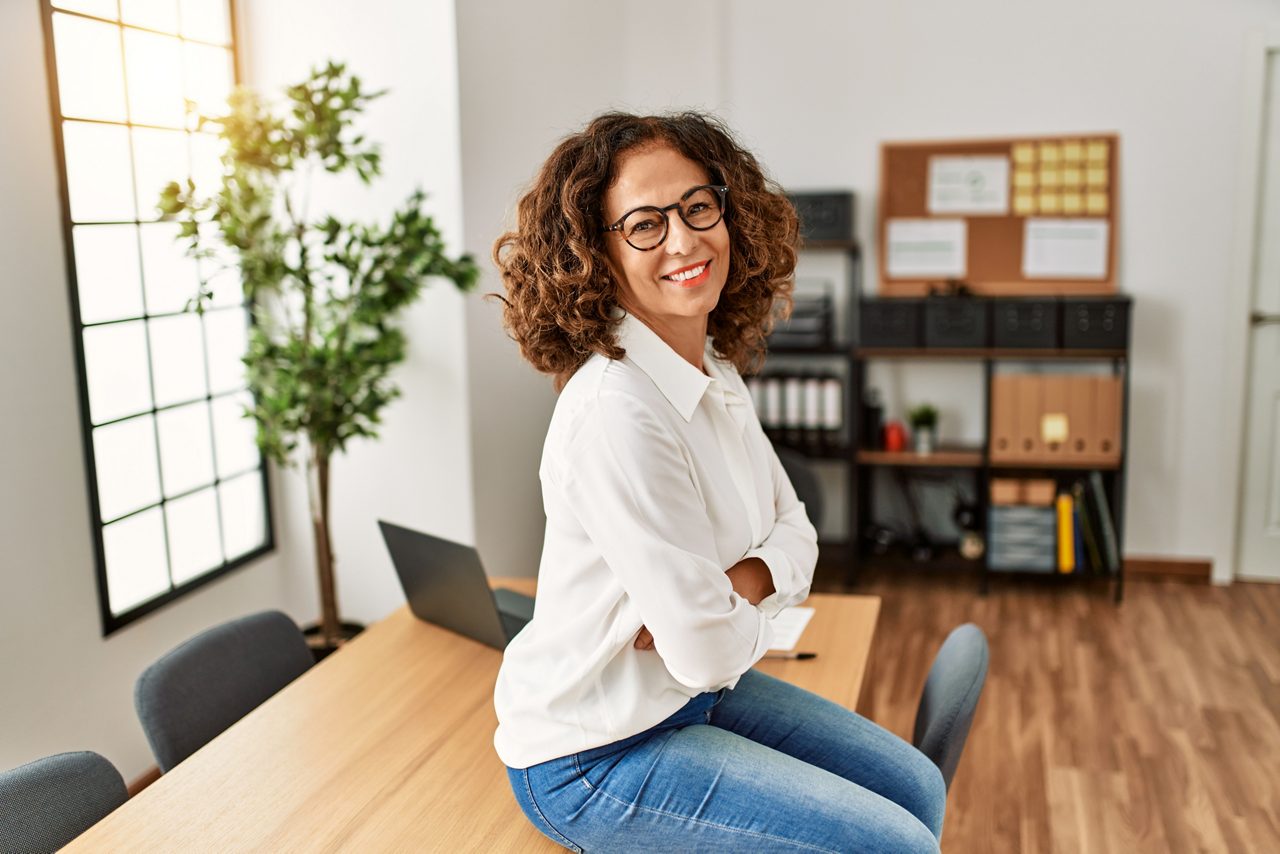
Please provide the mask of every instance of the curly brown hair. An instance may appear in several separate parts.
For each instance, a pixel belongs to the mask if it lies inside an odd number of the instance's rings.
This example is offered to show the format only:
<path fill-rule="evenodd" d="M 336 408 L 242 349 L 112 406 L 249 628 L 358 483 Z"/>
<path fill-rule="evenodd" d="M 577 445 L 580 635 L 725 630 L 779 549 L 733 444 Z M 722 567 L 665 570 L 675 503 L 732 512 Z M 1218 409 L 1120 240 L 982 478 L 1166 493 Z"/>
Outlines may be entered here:
<path fill-rule="evenodd" d="M 492 294 L 504 303 L 504 325 L 525 358 L 539 371 L 553 375 L 558 390 L 594 352 L 616 360 L 626 353 L 615 343 L 613 309 L 619 305 L 619 286 L 608 262 L 604 240 L 604 194 L 614 181 L 623 153 L 653 145 L 668 145 L 706 170 L 713 183 L 730 187 L 724 219 L 730 238 L 730 269 L 717 306 L 711 313 L 707 325 L 717 355 L 733 363 L 744 375 L 759 368 L 774 319 L 790 313 L 799 224 L 793 206 L 777 184 L 767 177 L 754 156 L 740 145 L 720 119 L 693 111 L 647 117 L 611 111 L 592 120 L 583 130 L 564 139 L 545 162 L 532 187 L 518 202 L 516 229 L 496 239 L 492 256 L 502 275 L 508 296 Z"/>

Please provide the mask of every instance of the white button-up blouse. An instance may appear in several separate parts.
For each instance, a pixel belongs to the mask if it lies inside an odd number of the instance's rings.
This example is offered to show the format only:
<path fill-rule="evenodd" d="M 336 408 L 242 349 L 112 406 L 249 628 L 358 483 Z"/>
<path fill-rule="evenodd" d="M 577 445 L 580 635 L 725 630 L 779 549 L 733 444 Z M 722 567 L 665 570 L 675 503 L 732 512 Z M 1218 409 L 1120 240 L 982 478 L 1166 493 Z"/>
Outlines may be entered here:
<path fill-rule="evenodd" d="M 708 338 L 704 374 L 683 359 L 637 318 L 627 314 L 618 323 L 618 343 L 627 353 L 620 361 L 594 354 L 562 389 L 548 430 L 540 469 L 546 524 L 533 620 L 507 646 L 495 690 L 497 754 L 508 767 L 521 768 L 626 738 L 663 721 L 698 693 L 736 685 L 740 676 L 761 658 L 772 642 L 771 617 L 807 597 L 817 557 L 816 534 L 752 408 L 745 384 L 732 364 L 715 358 Z M 756 607 L 734 592 L 725 571 L 748 556 L 764 560 L 776 590 Z M 638 650 L 632 645 L 642 624 L 653 634 L 654 649 Z"/>

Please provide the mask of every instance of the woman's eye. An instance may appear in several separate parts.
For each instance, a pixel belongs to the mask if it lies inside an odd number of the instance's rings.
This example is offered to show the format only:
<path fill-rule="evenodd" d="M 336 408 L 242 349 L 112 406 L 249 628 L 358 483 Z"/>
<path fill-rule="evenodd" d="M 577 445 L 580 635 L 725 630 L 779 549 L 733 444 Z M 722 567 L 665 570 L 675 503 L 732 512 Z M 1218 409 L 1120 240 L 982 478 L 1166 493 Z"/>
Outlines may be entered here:
<path fill-rule="evenodd" d="M 687 215 L 696 215 L 707 211 L 710 207 L 705 203 L 696 203 L 687 210 Z"/>
<path fill-rule="evenodd" d="M 635 234 L 649 230 L 654 227 L 654 224 L 650 222 L 642 222 L 632 226 L 630 233 Z"/>

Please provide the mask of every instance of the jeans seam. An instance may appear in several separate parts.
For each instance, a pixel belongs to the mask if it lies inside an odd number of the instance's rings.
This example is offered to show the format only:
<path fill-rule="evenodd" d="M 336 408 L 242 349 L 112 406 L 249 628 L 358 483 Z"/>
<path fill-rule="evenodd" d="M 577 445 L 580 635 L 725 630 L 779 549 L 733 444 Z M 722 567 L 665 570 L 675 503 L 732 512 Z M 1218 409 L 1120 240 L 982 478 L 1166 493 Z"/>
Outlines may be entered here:
<path fill-rule="evenodd" d="M 840 854 L 839 849 L 830 849 L 786 838 L 723 825 L 711 821 L 634 803 L 629 803 L 625 800 L 612 795 L 603 789 L 593 787 L 588 783 L 588 787 L 599 794 L 628 808 L 660 815 L 711 827 L 732 833 L 793 845 L 797 847 L 826 854 Z"/>
<path fill-rule="evenodd" d="M 533 794 L 528 773 L 528 769 L 524 769 L 522 772 L 526 789 L 530 802 L 538 816 L 565 846 L 581 852 L 582 848 L 559 832 L 542 811 Z"/>

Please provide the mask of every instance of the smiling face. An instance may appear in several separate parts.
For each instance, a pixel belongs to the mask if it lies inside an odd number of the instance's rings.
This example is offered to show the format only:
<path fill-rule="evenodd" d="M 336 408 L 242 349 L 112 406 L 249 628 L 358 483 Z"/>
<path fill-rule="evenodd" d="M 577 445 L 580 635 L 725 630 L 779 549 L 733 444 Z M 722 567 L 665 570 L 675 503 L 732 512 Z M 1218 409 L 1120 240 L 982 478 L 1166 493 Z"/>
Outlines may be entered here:
<path fill-rule="evenodd" d="M 729 235 L 724 219 L 706 231 L 691 230 L 674 209 L 668 212 L 668 231 L 664 242 L 650 251 L 638 251 L 628 244 L 618 230 L 605 235 L 607 255 L 620 288 L 622 307 L 646 323 L 676 351 L 700 366 L 709 313 L 715 308 L 728 276 L 730 259 Z M 605 222 L 611 224 L 630 211 L 641 206 L 665 207 L 681 200 L 691 188 L 712 183 L 704 168 L 665 144 L 654 144 L 625 153 L 620 159 L 615 182 L 604 193 Z"/>

